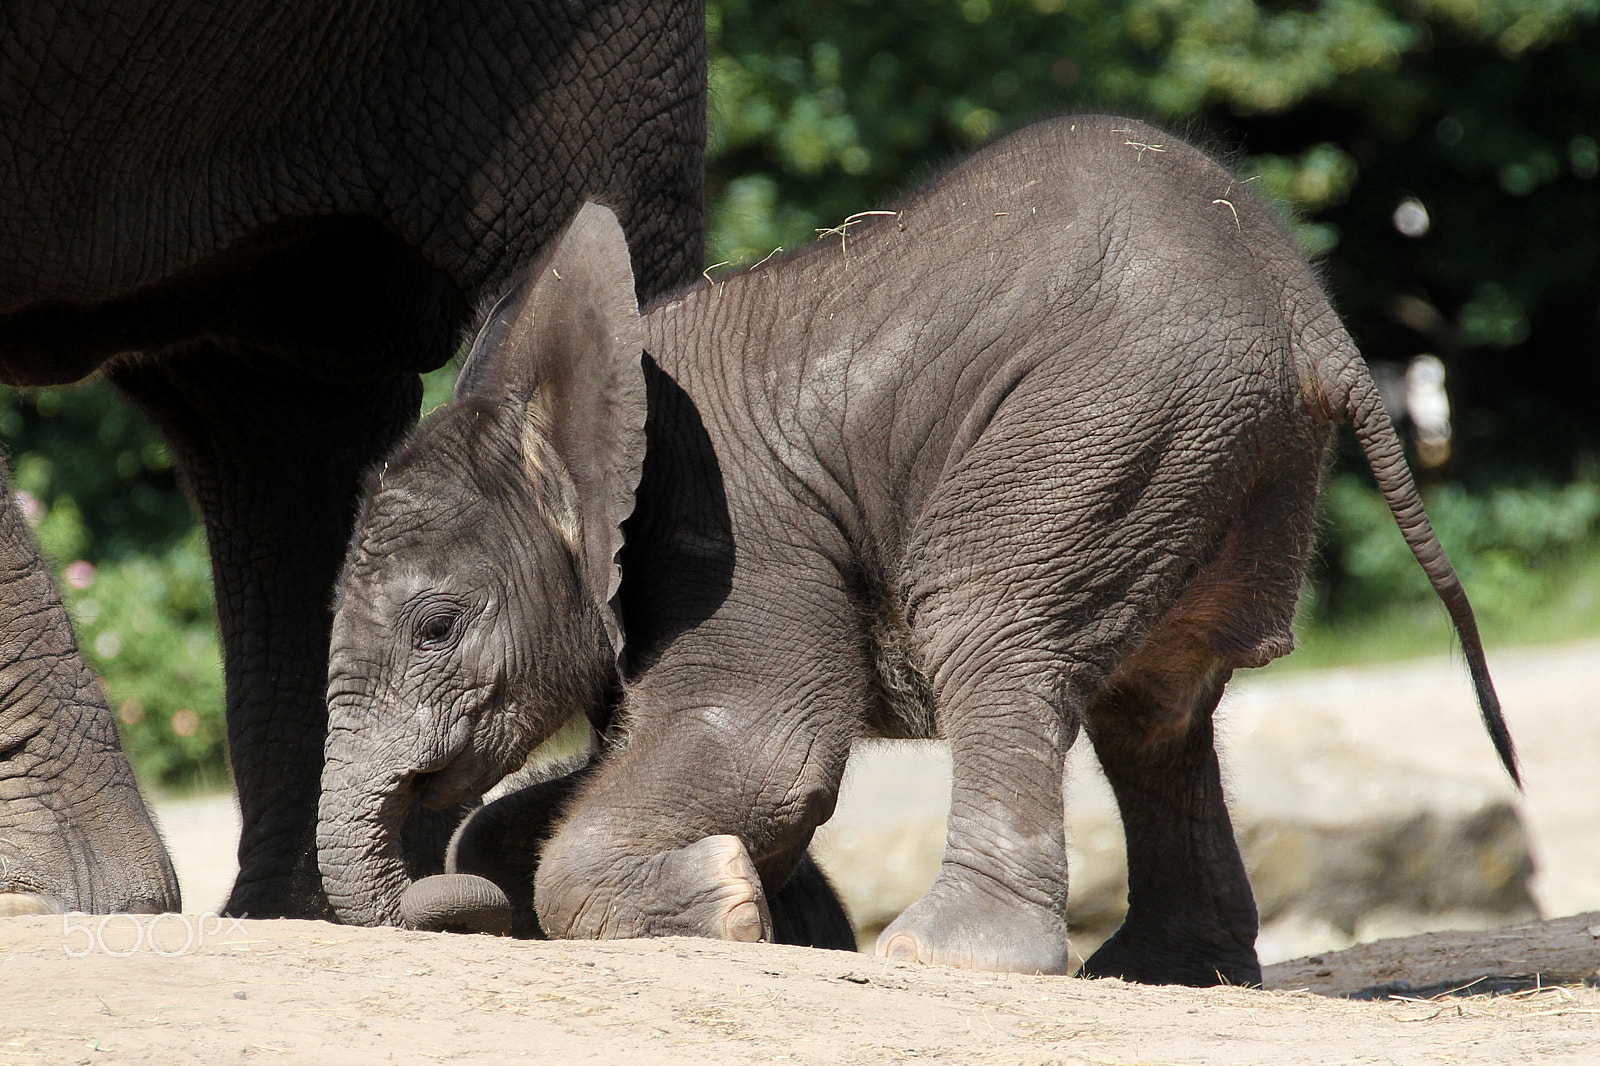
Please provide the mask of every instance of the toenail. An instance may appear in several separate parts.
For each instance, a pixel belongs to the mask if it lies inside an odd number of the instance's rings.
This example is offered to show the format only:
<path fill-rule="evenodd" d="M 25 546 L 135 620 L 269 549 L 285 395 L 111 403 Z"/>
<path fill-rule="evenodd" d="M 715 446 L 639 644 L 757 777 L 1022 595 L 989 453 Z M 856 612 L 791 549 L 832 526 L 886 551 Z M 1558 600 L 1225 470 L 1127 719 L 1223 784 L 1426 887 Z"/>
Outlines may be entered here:
<path fill-rule="evenodd" d="M 915 962 L 920 961 L 916 944 L 913 938 L 904 934 L 899 934 L 892 938 L 885 946 L 885 957 L 894 961 L 902 961 Z"/>
<path fill-rule="evenodd" d="M 759 908 L 754 902 L 746 902 L 738 905 L 730 912 L 727 927 L 728 939 L 743 942 L 762 942 L 764 938 Z"/>

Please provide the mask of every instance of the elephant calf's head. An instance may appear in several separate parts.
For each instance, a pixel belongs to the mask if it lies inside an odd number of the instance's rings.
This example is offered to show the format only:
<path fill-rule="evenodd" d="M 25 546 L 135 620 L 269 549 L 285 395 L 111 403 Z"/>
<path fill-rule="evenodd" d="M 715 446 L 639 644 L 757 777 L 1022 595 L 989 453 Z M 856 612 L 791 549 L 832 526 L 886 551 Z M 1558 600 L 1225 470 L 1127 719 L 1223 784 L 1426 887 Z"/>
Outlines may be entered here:
<path fill-rule="evenodd" d="M 319 859 L 330 900 L 342 919 L 360 924 L 394 922 L 407 883 L 399 850 L 399 829 L 413 797 L 435 808 L 475 798 L 510 771 L 574 712 L 596 709 L 613 677 L 621 637 L 608 605 L 617 585 L 615 558 L 643 459 L 642 337 L 625 243 L 611 212 L 590 205 L 493 311 L 477 337 L 451 403 L 438 411 L 374 477 L 337 590 L 330 665 L 327 757 L 319 821 Z"/>

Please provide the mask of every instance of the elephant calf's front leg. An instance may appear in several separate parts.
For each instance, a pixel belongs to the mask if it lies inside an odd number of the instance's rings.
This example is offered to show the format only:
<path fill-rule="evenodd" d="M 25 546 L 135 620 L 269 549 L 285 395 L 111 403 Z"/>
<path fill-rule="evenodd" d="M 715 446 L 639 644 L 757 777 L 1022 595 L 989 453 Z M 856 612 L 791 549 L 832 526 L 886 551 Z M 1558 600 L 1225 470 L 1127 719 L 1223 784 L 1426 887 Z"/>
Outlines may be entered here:
<path fill-rule="evenodd" d="M 804 849 L 815 827 L 830 815 L 854 730 L 844 717 L 814 714 L 803 721 L 756 721 L 757 715 L 713 709 L 635 714 L 628 747 L 607 761 L 543 850 L 535 885 L 535 907 L 542 930 L 554 938 L 604 938 L 685 935 L 744 941 L 773 941 L 775 931 L 768 894 L 789 924 L 812 922 L 830 946 L 841 946 L 833 930 L 848 926 L 824 880 L 805 864 Z M 781 700 L 751 698 L 738 705 L 780 708 Z M 799 863 L 802 874 L 792 894 L 787 883 Z M 772 737 L 789 741 L 774 748 Z"/>

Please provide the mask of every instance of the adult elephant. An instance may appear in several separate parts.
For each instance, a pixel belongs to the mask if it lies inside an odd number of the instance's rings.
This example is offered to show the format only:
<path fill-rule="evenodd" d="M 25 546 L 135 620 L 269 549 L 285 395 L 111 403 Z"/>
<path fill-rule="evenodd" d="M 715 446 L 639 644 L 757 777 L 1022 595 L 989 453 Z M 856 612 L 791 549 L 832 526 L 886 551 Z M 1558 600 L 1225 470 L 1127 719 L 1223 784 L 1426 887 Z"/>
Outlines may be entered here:
<path fill-rule="evenodd" d="M 615 207 L 632 239 L 640 295 L 650 296 L 699 272 L 704 98 L 703 10 L 699 0 L 334 0 L 328 3 L 23 0 L 0 11 L 0 379 L 19 386 L 73 383 L 100 368 L 164 433 L 207 528 L 225 656 L 228 734 L 244 827 L 229 912 L 261 917 L 327 915 L 312 844 L 323 750 L 330 597 L 365 472 L 416 420 L 422 373 L 446 362 L 480 295 L 497 291 L 587 196 Z M 59 699 L 23 704 L 13 692 L 0 711 L 10 751 L 25 753 L 73 711 Z M 61 625 L 59 604 L 40 609 L 15 582 L 0 583 L 0 615 Z M 37 551 L 26 538 L 5 545 L 11 572 L 38 567 Z M 0 793 L 0 830 L 8 823 L 9 801 Z"/>

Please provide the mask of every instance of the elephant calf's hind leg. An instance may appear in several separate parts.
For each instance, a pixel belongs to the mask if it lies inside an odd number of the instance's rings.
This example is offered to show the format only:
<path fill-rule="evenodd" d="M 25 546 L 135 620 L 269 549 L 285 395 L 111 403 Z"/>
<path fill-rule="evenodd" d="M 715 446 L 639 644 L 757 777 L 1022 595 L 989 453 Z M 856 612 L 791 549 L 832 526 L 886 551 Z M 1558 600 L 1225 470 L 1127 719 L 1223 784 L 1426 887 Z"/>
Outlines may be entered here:
<path fill-rule="evenodd" d="M 1088 727 L 1099 760 L 1114 790 L 1126 834 L 1129 886 L 1129 910 L 1122 926 L 1084 965 L 1084 976 L 1113 976 L 1144 983 L 1202 986 L 1221 984 L 1260 985 L 1261 973 L 1254 946 L 1258 922 L 1253 896 L 1226 809 L 1214 743 L 1212 716 L 1230 672 L 1220 669 L 1179 699 L 1172 685 L 1142 678 L 1115 684 L 1092 705 Z"/>

